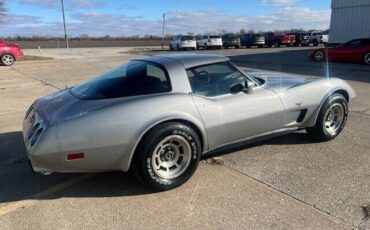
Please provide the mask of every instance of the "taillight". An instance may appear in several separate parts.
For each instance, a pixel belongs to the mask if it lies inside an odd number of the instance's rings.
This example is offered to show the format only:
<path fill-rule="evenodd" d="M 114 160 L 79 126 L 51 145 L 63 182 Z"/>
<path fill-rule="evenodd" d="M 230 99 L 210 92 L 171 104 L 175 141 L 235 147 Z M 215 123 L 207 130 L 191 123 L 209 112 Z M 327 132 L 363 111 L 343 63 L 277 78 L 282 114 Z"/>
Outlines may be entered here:
<path fill-rule="evenodd" d="M 85 157 L 84 154 L 85 153 L 71 153 L 73 154 L 69 154 L 68 153 L 67 158 L 68 161 L 73 160 L 83 159 Z"/>

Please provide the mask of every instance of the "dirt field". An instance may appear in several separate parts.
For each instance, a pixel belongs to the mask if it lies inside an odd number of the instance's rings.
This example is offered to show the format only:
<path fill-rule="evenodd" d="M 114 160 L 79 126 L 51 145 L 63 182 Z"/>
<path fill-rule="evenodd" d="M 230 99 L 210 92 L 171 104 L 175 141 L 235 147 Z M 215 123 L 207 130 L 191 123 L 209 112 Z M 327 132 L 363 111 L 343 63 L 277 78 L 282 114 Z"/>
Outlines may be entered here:
<path fill-rule="evenodd" d="M 71 48 L 94 47 L 122 47 L 145 46 L 161 46 L 161 40 L 104 40 L 106 41 L 88 40 L 85 41 L 81 40 L 69 40 L 69 44 Z M 50 40 L 46 41 L 8 41 L 6 42 L 18 44 L 24 49 L 35 49 L 39 46 L 42 48 L 57 48 L 66 46 L 64 41 Z M 168 46 L 168 41 L 166 41 L 164 45 Z"/>

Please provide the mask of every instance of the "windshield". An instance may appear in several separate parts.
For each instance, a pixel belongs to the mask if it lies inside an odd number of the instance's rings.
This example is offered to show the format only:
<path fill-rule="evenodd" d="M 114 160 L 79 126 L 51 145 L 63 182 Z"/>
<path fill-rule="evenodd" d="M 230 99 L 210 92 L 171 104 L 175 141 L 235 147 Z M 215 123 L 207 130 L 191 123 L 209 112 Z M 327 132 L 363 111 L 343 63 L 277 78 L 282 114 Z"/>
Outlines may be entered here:
<path fill-rule="evenodd" d="M 222 38 L 218 35 L 210 35 L 209 37 L 214 39 L 215 38 Z"/>
<path fill-rule="evenodd" d="M 165 70 L 162 66 L 154 63 L 142 61 L 131 61 L 97 78 L 72 88 L 70 92 L 75 96 L 81 99 L 89 100 L 98 99 L 103 99 L 143 95 L 167 92 L 171 91 L 171 87 L 167 72 Z"/>

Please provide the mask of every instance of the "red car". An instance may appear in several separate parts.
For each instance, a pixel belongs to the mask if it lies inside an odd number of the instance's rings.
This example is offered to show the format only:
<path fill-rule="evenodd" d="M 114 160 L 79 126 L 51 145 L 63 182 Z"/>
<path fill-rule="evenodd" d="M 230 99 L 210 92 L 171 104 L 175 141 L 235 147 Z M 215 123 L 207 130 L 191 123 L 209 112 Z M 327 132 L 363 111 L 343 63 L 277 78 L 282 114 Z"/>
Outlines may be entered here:
<path fill-rule="evenodd" d="M 309 57 L 315 61 L 320 62 L 325 60 L 332 61 L 344 61 L 362 63 L 370 65 L 370 38 L 365 38 L 361 39 L 354 39 L 348 42 L 342 44 L 336 47 L 330 47 L 322 48 L 314 50 L 309 53 Z"/>
<path fill-rule="evenodd" d="M 24 55 L 19 45 L 15 44 L 9 44 L 3 41 L 0 41 L 0 64 L 7 66 L 10 66 L 14 64 L 14 62 L 23 58 L 24 58 Z"/>

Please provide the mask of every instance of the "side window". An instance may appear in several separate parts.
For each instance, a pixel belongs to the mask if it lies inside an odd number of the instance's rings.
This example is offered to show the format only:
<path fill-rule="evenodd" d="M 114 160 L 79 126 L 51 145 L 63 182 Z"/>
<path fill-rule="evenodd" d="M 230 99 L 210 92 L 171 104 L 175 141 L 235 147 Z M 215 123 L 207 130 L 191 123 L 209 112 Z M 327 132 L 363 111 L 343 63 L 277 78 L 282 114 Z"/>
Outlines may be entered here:
<path fill-rule="evenodd" d="M 155 93 L 160 93 L 167 92 L 171 90 L 171 86 L 169 80 L 169 79 L 162 67 L 149 63 L 147 65 L 146 71 L 146 75 L 147 79 L 146 80 L 147 86 L 150 92 Z"/>
<path fill-rule="evenodd" d="M 205 35 L 204 34 L 203 39 L 208 39 L 208 37 L 209 36 Z"/>
<path fill-rule="evenodd" d="M 147 67 L 147 76 L 157 78 L 162 82 L 166 82 L 167 80 L 165 72 L 160 68 L 154 65 L 150 64 L 148 64 Z"/>
<path fill-rule="evenodd" d="M 216 96 L 222 95 L 230 93 L 231 87 L 236 84 L 244 84 L 247 79 L 245 76 L 232 66 L 226 62 L 224 63 L 220 63 L 203 66 L 192 68 L 187 70 L 187 73 L 192 90 L 194 94 L 211 97 Z"/>

